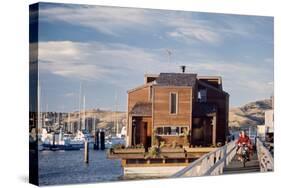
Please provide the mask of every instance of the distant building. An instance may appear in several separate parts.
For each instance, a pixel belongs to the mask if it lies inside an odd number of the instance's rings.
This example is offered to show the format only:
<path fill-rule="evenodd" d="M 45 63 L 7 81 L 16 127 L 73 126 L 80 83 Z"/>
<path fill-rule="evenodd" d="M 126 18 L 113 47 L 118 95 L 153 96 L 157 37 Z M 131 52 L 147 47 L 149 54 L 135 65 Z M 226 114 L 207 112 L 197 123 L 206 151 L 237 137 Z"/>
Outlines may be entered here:
<path fill-rule="evenodd" d="M 266 110 L 264 116 L 264 125 L 258 125 L 257 128 L 257 136 L 258 136 L 263 139 L 266 139 L 267 136 L 271 134 L 273 135 L 274 131 L 274 110 L 272 109 L 270 110 Z M 274 98 L 272 95 L 271 100 L 272 104 L 272 108 L 274 108 Z"/>
<path fill-rule="evenodd" d="M 223 90 L 221 77 L 217 76 L 197 76 L 197 74 L 183 73 L 161 73 L 158 75 L 145 75 L 144 79 L 145 83 L 138 87 L 132 89 L 128 91 L 127 127 L 127 145 L 131 146 L 134 145 L 142 144 L 147 148 L 153 144 L 155 137 L 166 144 L 171 144 L 175 142 L 180 145 L 184 145 L 184 136 L 187 131 L 190 135 L 188 142 L 192 145 L 197 145 L 206 146 L 215 145 L 220 141 L 223 145 L 226 140 L 228 132 L 229 95 L 229 94 Z"/>
<path fill-rule="evenodd" d="M 257 136 L 263 140 L 265 139 L 265 131 L 266 133 L 265 129 L 265 125 L 257 125 Z"/>
<path fill-rule="evenodd" d="M 269 110 L 265 111 L 265 132 L 268 133 L 273 133 L 274 131 L 274 115 L 273 110 Z"/>

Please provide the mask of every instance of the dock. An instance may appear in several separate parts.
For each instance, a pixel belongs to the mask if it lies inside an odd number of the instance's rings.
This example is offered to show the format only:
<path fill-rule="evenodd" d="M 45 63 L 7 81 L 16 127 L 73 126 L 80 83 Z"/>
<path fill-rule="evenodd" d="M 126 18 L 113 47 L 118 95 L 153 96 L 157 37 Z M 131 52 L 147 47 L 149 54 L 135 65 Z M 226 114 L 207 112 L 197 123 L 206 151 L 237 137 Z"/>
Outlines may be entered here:
<path fill-rule="evenodd" d="M 242 163 L 242 162 L 237 160 L 236 149 L 237 148 L 236 141 L 232 141 L 224 146 L 204 155 L 200 158 L 181 170 L 171 176 L 172 178 L 181 177 L 204 176 L 214 175 L 229 174 L 254 173 L 252 172 L 270 172 L 274 171 L 274 161 L 273 157 L 266 147 L 265 147 L 263 142 L 257 139 L 256 146 L 256 150 L 250 158 L 251 160 L 247 162 L 245 168 Z"/>
<path fill-rule="evenodd" d="M 223 174 L 234 174 L 249 173 L 260 172 L 259 160 L 258 159 L 256 151 L 251 158 L 251 160 L 247 162 L 245 167 L 244 168 L 242 162 L 237 159 L 237 156 L 235 156 L 233 160 L 223 169 Z"/>

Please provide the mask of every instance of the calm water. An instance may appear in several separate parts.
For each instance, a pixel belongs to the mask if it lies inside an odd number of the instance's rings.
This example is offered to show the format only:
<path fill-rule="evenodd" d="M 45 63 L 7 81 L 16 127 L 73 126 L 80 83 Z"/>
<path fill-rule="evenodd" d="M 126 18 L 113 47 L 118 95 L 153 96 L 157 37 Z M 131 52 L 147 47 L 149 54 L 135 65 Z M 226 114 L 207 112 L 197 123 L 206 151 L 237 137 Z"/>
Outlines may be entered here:
<path fill-rule="evenodd" d="M 106 158 L 106 151 L 89 150 L 89 164 L 84 163 L 84 150 L 79 150 L 77 151 L 43 151 L 39 152 L 39 181 L 40 185 L 68 184 L 79 183 L 90 183 L 97 182 L 114 181 L 122 179 L 123 173 L 120 160 L 111 160 Z"/>

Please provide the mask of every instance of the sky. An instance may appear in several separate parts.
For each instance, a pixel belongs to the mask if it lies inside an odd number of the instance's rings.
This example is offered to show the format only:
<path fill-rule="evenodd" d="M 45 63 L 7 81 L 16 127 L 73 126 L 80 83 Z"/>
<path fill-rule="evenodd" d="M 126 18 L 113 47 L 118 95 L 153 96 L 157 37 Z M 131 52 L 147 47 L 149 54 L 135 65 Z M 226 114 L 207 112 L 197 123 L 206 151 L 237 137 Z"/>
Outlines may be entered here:
<path fill-rule="evenodd" d="M 177 11 L 131 8 L 108 7 L 104 6 L 40 3 L 39 10 L 39 35 L 38 48 L 39 76 L 41 91 L 41 111 L 63 111 L 67 112 L 79 110 L 79 93 L 85 97 L 86 109 L 95 108 L 110 110 L 126 110 L 127 98 L 127 91 L 144 83 L 144 73 L 157 74 L 161 72 L 180 72 L 179 65 L 187 65 L 187 73 L 196 73 L 201 76 L 221 76 L 223 81 L 223 89 L 230 94 L 230 107 L 240 106 L 253 101 L 268 98 L 273 94 L 274 66 L 274 47 L 273 28 L 274 22 L 273 17 L 236 15 L 181 11 Z M 171 52 L 170 59 L 167 51 Z"/>

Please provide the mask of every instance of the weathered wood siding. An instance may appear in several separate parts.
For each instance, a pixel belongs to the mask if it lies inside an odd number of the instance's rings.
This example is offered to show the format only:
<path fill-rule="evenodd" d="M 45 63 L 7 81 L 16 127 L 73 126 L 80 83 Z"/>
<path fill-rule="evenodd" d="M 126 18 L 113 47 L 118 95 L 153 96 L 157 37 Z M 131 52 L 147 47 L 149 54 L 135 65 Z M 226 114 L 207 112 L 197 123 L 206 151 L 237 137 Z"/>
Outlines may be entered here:
<path fill-rule="evenodd" d="M 140 118 L 140 122 L 137 123 L 137 137 L 139 137 L 139 143 L 136 144 L 143 144 L 146 148 L 147 144 L 150 148 L 151 146 L 151 142 L 152 128 L 151 124 L 152 120 L 151 117 L 142 117 L 144 118 Z M 151 141 L 148 141 L 149 140 Z"/>
<path fill-rule="evenodd" d="M 153 112 L 152 116 L 153 120 L 153 126 L 154 128 L 158 126 L 169 125 L 173 125 L 177 126 L 181 125 L 184 126 L 188 125 L 189 126 L 191 125 L 192 103 L 192 88 L 190 87 L 186 87 L 166 86 L 153 86 L 152 112 Z M 170 114 L 170 109 L 169 105 L 170 101 L 170 93 L 172 93 L 173 92 L 178 94 L 178 109 L 177 114 Z"/>
<path fill-rule="evenodd" d="M 145 87 L 135 89 L 128 92 L 128 99 L 127 117 L 127 134 L 129 138 L 127 138 L 128 145 L 131 145 L 132 139 L 132 123 L 130 114 L 129 114 L 132 109 L 136 103 L 141 102 L 149 102 L 150 98 L 150 86 L 143 86 Z"/>
<path fill-rule="evenodd" d="M 130 112 L 136 103 L 141 102 L 149 102 L 149 100 L 150 86 L 145 86 L 145 87 L 137 89 L 128 93 L 128 112 Z"/>

